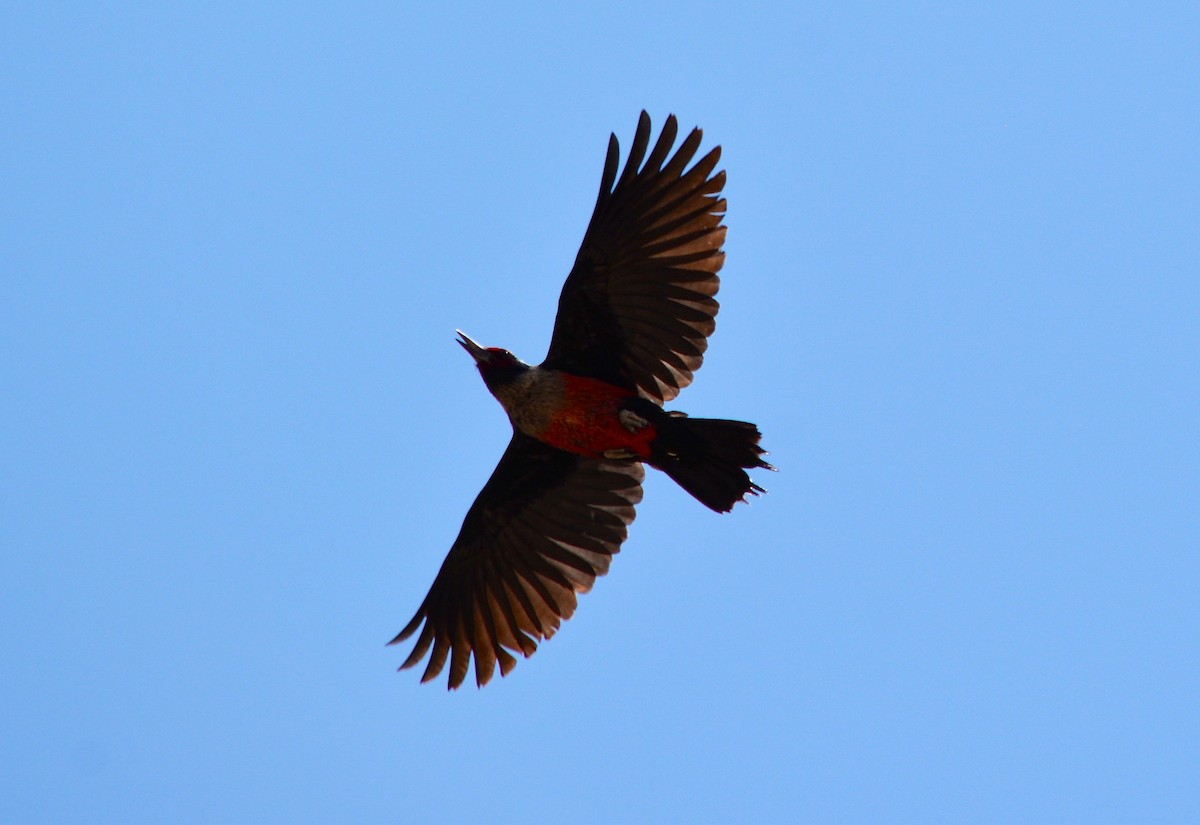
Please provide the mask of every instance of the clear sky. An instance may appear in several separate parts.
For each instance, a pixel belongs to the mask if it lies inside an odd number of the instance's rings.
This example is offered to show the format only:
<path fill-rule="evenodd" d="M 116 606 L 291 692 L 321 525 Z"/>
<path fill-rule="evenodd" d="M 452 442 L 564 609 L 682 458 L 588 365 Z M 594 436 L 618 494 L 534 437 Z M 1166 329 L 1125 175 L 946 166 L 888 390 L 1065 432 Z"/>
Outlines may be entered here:
<path fill-rule="evenodd" d="M 1200 822 L 1200 392 L 1200 14 L 1195 3 L 649 3 L 309 4 L 12 3 L 0 15 L 0 823 L 791 822 Z M 705 365 L 677 408 L 759 422 L 778 473 L 757 476 L 771 494 L 718 517 L 655 473 L 623 551 L 565 628 L 504 680 L 451 692 L 395 670 L 407 650 L 383 646 L 414 612 L 508 436 L 508 423 L 454 339 L 454 328 L 538 362 L 596 193 L 610 131 L 627 147 L 643 107 L 658 126 L 671 111 L 724 149 L 729 232 L 718 325 Z"/>

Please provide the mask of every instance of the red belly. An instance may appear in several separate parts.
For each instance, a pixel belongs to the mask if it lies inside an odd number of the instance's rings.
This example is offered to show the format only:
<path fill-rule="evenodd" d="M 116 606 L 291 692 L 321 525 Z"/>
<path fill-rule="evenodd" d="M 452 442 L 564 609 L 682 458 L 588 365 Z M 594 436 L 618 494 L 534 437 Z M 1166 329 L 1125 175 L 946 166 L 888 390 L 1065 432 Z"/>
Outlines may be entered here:
<path fill-rule="evenodd" d="M 608 450 L 630 450 L 643 459 L 649 458 L 651 453 L 650 445 L 656 435 L 655 429 L 651 424 L 633 433 L 623 425 L 618 416 L 621 402 L 634 397 L 626 390 L 595 379 L 573 376 L 563 374 L 562 378 L 565 391 L 563 405 L 555 414 L 550 424 L 540 436 L 542 440 L 562 450 L 594 458 L 602 457 Z"/>

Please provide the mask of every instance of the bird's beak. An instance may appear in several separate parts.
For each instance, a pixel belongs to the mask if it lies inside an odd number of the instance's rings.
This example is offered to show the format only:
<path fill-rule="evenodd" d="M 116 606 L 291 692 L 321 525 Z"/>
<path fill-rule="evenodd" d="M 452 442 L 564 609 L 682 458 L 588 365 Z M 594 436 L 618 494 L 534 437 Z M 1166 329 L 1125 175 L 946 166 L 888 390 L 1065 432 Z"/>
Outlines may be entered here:
<path fill-rule="evenodd" d="M 478 363 L 482 364 L 487 360 L 488 356 L 487 350 L 460 330 L 455 330 L 459 337 L 458 342 L 473 358 Z"/>

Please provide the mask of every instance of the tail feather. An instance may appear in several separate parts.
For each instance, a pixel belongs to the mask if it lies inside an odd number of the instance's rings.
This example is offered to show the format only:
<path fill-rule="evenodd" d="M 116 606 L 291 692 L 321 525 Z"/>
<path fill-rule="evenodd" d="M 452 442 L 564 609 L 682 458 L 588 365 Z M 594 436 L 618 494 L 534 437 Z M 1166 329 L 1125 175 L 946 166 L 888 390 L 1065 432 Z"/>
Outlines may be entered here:
<path fill-rule="evenodd" d="M 670 412 L 657 421 L 658 436 L 652 446 L 652 454 L 648 463 L 662 470 L 695 498 L 716 512 L 729 512 L 737 501 L 745 501 L 747 495 L 756 495 L 767 491 L 750 480 L 746 470 L 755 468 L 776 469 L 760 457 L 767 453 L 758 445 L 762 435 L 755 424 L 746 422 L 718 419 L 690 418 L 680 412 Z"/>

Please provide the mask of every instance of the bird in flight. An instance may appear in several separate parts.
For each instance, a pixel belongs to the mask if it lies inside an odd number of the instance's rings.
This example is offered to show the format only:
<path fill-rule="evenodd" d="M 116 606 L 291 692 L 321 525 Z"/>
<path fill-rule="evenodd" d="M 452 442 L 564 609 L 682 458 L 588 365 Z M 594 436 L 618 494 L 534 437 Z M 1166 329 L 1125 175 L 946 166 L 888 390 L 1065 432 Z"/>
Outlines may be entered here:
<path fill-rule="evenodd" d="M 642 497 L 643 464 L 660 469 L 706 506 L 720 513 L 765 490 L 749 479 L 746 469 L 773 467 L 762 459 L 759 428 L 749 422 L 696 418 L 662 408 L 691 383 L 714 329 L 725 226 L 724 171 L 713 173 L 721 153 L 717 146 L 688 168 L 701 143 L 701 129 L 693 129 L 672 155 L 679 127 L 670 115 L 648 156 L 652 123 L 643 110 L 625 166 L 618 177 L 619 144 L 611 135 L 597 202 L 577 257 L 562 290 L 548 353 L 540 366 L 527 365 L 505 349 L 481 346 L 459 330 L 459 344 L 472 356 L 486 385 L 507 412 L 514 435 L 495 470 L 469 510 L 459 533 L 416 615 L 389 644 L 402 642 L 421 630 L 402 670 L 430 656 L 421 681 L 435 679 L 450 660 L 449 689 L 464 683 L 472 656 L 477 686 L 491 680 L 497 664 L 506 676 L 516 664 L 515 652 L 528 657 L 574 613 L 578 593 L 587 592 L 618 552 Z"/>

